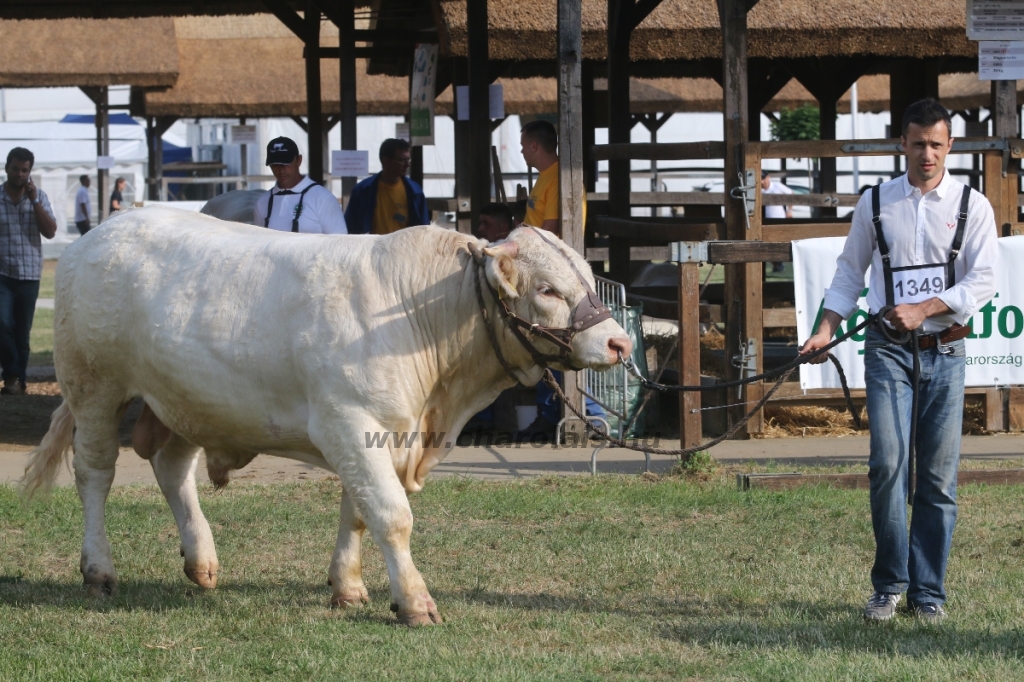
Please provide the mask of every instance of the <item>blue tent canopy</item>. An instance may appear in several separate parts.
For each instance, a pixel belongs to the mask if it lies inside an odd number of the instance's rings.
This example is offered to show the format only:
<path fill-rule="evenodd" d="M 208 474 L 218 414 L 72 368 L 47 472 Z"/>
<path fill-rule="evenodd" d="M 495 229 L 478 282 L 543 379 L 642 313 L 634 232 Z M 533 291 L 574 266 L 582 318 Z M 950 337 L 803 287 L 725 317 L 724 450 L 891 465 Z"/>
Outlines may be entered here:
<path fill-rule="evenodd" d="M 95 116 L 90 114 L 68 114 L 58 122 L 63 123 L 70 123 L 95 124 Z M 109 115 L 109 123 L 112 125 L 141 125 L 127 113 L 114 113 Z"/>

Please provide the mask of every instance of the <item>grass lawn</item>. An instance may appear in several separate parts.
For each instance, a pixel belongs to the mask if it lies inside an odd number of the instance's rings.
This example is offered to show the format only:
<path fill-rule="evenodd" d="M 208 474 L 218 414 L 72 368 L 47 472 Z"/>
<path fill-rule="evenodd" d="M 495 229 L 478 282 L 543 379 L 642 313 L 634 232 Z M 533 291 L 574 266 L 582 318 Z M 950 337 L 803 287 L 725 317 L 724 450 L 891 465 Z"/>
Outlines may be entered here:
<path fill-rule="evenodd" d="M 107 506 L 107 525 L 121 579 L 119 594 L 104 602 L 86 597 L 77 571 L 82 525 L 80 504 L 73 489 L 58 489 L 51 502 L 21 506 L 12 487 L 0 487 L 0 679 L 354 679 L 448 680 L 727 679 L 816 680 L 825 679 L 1024 680 L 1024 536 L 1021 487 L 970 487 L 961 489 L 961 518 L 949 563 L 950 617 L 943 625 L 926 626 L 905 615 L 883 626 L 865 626 L 859 613 L 870 590 L 868 572 L 873 552 L 866 492 L 808 488 L 781 493 L 737 492 L 731 478 L 695 483 L 668 477 L 578 477 L 509 484 L 452 479 L 431 482 L 412 502 L 416 520 L 412 551 L 446 621 L 442 626 L 413 630 L 393 626 L 382 555 L 367 541 L 364 574 L 374 602 L 362 611 L 331 611 L 326 575 L 337 524 L 339 493 L 336 482 L 201 490 L 202 501 L 217 540 L 222 569 L 218 590 L 202 592 L 182 576 L 176 526 L 156 488 L 115 487 Z"/>

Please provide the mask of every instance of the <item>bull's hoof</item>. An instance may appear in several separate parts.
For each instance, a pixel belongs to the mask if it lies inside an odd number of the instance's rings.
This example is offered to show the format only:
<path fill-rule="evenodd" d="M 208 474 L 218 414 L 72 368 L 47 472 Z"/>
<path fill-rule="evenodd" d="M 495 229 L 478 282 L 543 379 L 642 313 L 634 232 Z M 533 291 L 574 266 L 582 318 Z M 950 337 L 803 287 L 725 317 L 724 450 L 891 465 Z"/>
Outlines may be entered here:
<path fill-rule="evenodd" d="M 185 567 L 184 572 L 188 579 L 199 586 L 208 589 L 214 589 L 217 584 L 217 573 L 216 569 L 209 569 L 201 570 L 193 568 Z"/>
<path fill-rule="evenodd" d="M 86 578 L 85 586 L 90 597 L 99 598 L 106 598 L 111 597 L 116 593 L 117 583 L 116 578 L 110 577 L 101 577 L 96 579 Z"/>
<path fill-rule="evenodd" d="M 80 563 L 80 571 L 83 575 L 85 586 L 90 596 L 102 598 L 113 596 L 116 592 L 117 584 L 116 574 L 112 570 L 106 571 L 95 565 L 87 564 L 86 559 L 83 557 Z"/>
<path fill-rule="evenodd" d="M 336 594 L 332 597 L 331 604 L 331 608 L 347 608 L 354 607 L 358 608 L 370 603 L 370 599 L 367 591 L 365 587 L 359 587 L 357 588 L 350 588 Z"/>
<path fill-rule="evenodd" d="M 404 612 L 398 604 L 392 603 L 390 608 L 392 612 L 396 613 L 399 624 L 411 627 L 416 627 L 435 624 L 441 624 L 443 620 L 439 613 L 433 600 L 428 596 L 424 599 L 426 611 Z"/>
<path fill-rule="evenodd" d="M 435 611 L 431 613 L 422 613 L 398 614 L 398 624 L 409 627 L 418 627 L 442 623 L 442 617 Z"/>

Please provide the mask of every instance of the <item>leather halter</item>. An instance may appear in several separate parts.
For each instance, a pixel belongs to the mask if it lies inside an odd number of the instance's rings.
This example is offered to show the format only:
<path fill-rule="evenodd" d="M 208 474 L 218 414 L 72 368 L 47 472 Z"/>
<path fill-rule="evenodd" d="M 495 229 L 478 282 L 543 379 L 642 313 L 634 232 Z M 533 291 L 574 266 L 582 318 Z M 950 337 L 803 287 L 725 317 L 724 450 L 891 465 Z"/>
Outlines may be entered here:
<path fill-rule="evenodd" d="M 546 327 L 529 321 L 515 314 L 486 278 L 485 267 L 486 256 L 475 242 L 468 243 L 469 251 L 480 268 L 479 280 L 487 286 L 498 305 L 498 311 L 510 331 L 528 351 L 536 364 L 546 367 L 553 362 L 568 362 L 572 349 L 572 342 L 575 335 L 612 317 L 611 311 L 603 303 L 569 257 L 560 250 L 536 228 L 531 228 L 567 261 L 585 291 L 585 295 L 572 310 L 570 327 Z M 558 355 L 541 353 L 532 342 L 537 336 L 559 347 Z M 511 374 L 508 366 L 502 355 L 492 334 L 491 339 L 503 367 Z M 488 317 L 482 294 L 478 287 L 478 298 L 486 322 Z"/>

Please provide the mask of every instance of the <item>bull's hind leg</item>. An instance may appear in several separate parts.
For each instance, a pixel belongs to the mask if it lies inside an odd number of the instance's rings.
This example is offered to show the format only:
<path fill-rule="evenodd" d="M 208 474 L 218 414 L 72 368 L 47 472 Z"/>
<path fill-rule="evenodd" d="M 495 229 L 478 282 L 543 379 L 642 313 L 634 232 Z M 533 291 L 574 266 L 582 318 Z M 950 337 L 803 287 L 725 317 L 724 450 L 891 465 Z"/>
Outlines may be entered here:
<path fill-rule="evenodd" d="M 340 521 L 336 546 L 332 560 L 329 575 L 329 584 L 333 587 L 332 606 L 337 607 L 360 606 L 370 601 L 368 593 L 363 581 L 361 571 L 361 551 L 362 539 L 366 526 L 356 509 L 353 497 L 347 488 L 343 488 Z"/>
<path fill-rule="evenodd" d="M 208 523 L 200 507 L 197 492 L 195 475 L 200 449 L 179 435 L 173 434 L 166 443 L 150 460 L 155 476 L 175 518 L 179 530 L 181 554 L 184 558 L 184 572 L 190 580 L 200 586 L 211 589 L 216 587 L 219 567 L 213 537 Z"/>
<path fill-rule="evenodd" d="M 84 535 L 80 566 L 88 592 L 95 596 L 111 596 L 116 589 L 117 579 L 105 526 L 105 503 L 115 475 L 115 467 L 119 449 L 119 442 L 117 429 L 120 410 L 116 406 L 108 410 L 96 410 L 98 414 L 76 415 L 76 426 L 73 465 L 77 490 L 83 505 Z"/>

